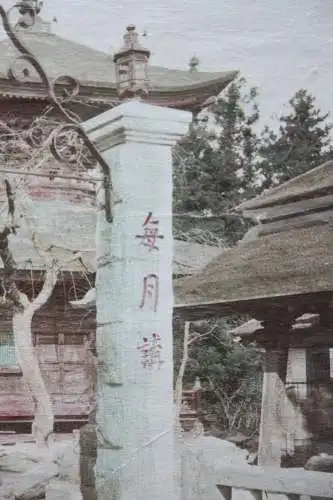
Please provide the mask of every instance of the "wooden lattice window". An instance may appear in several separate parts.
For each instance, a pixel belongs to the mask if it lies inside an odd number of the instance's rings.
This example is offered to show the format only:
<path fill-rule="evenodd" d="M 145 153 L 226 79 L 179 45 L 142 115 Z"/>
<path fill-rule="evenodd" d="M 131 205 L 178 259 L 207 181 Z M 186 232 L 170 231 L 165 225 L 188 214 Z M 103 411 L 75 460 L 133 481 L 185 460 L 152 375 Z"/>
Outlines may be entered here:
<path fill-rule="evenodd" d="M 13 366 L 17 365 L 17 361 L 13 334 L 11 330 L 7 332 L 0 332 L 0 366 L 2 367 L 9 366 Z"/>
<path fill-rule="evenodd" d="M 0 368 L 8 367 L 12 367 L 17 365 L 16 353 L 15 349 L 12 322 L 12 311 L 2 311 L 0 317 Z"/>
<path fill-rule="evenodd" d="M 309 348 L 307 351 L 307 377 L 309 382 L 312 383 L 322 382 L 323 383 L 331 381 L 331 374 L 332 372 L 330 350 L 328 346 L 324 348 Z"/>

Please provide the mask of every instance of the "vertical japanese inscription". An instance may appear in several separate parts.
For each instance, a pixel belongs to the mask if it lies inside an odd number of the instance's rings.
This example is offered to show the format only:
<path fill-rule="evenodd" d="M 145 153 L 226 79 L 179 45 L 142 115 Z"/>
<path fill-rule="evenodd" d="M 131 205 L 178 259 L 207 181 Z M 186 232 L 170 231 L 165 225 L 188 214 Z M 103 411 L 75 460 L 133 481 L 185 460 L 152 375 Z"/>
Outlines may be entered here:
<path fill-rule="evenodd" d="M 147 274 L 143 279 L 143 285 L 141 302 L 139 307 L 143 310 L 147 303 L 151 303 L 152 308 L 154 312 L 157 312 L 158 303 L 159 295 L 159 277 L 155 274 Z"/>
<path fill-rule="evenodd" d="M 162 347 L 161 338 L 158 333 L 152 333 L 150 338 L 144 336 L 138 348 L 141 354 L 141 366 L 144 368 L 152 368 L 156 365 L 159 369 L 163 362 L 161 359 L 161 353 Z M 142 225 L 144 233 L 136 235 L 136 239 L 140 239 L 140 244 L 148 248 L 148 252 L 157 251 L 159 250 L 158 241 L 164 239 L 163 235 L 159 234 L 159 220 L 153 217 L 153 212 L 149 212 Z M 143 280 L 141 301 L 139 307 L 142 311 L 150 303 L 152 312 L 156 313 L 157 311 L 159 298 L 159 278 L 157 274 L 151 273 L 144 276 Z"/>
<path fill-rule="evenodd" d="M 141 244 L 147 247 L 149 252 L 153 250 L 159 250 L 157 243 L 159 239 L 164 239 L 164 235 L 159 234 L 159 230 L 158 226 L 159 224 L 159 220 L 154 218 L 152 212 L 149 212 L 142 226 L 143 228 L 143 234 L 136 235 L 136 238 L 141 240 Z"/>
<path fill-rule="evenodd" d="M 143 337 L 142 344 L 138 346 L 138 350 L 140 350 L 141 354 L 141 364 L 143 368 L 151 368 L 154 366 L 160 367 L 163 362 L 161 359 L 161 353 L 162 347 L 160 335 L 153 333 L 150 339 L 147 337 Z"/>

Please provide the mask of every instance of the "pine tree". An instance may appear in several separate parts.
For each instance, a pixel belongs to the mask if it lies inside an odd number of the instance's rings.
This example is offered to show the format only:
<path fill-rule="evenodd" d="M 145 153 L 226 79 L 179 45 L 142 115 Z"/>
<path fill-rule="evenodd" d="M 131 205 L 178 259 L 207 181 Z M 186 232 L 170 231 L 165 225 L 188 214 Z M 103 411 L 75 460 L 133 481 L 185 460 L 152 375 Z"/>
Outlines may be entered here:
<path fill-rule="evenodd" d="M 257 166 L 257 173 L 261 181 L 261 190 L 286 181 L 315 167 L 332 156 L 332 150 L 330 133 L 333 125 L 327 122 L 329 114 L 324 114 L 316 107 L 315 98 L 304 89 L 297 91 L 289 103 L 291 108 L 290 113 L 279 117 L 280 126 L 277 133 L 266 126 L 261 138 L 262 142 L 259 152 L 261 158 Z"/>
<path fill-rule="evenodd" d="M 176 146 L 174 157 L 174 212 L 204 217 L 204 225 L 206 229 L 209 224 L 212 231 L 227 237 L 228 242 L 233 242 L 244 234 L 244 225 L 239 216 L 233 213 L 233 208 L 246 196 L 251 194 L 254 184 L 254 174 L 253 165 L 256 154 L 258 140 L 254 127 L 259 118 L 258 106 L 256 102 L 257 92 L 253 87 L 246 93 L 246 83 L 244 79 L 240 79 L 233 82 L 211 108 L 205 120 L 200 120 L 192 125 L 188 135 Z M 193 219 L 191 223 L 193 228 Z"/>

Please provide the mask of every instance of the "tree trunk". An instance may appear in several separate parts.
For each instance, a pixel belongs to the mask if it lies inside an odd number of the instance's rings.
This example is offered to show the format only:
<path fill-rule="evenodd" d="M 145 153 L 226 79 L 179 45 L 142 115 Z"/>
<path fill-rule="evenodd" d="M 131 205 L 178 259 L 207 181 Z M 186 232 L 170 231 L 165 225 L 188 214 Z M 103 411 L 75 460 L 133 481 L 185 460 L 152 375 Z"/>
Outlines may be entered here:
<path fill-rule="evenodd" d="M 35 416 L 33 426 L 33 432 L 37 446 L 46 446 L 51 443 L 53 432 L 54 419 L 51 399 L 46 386 L 40 369 L 39 362 L 35 354 L 32 338 L 32 331 L 31 327 L 34 314 L 38 310 L 46 303 L 52 294 L 57 281 L 58 272 L 58 268 L 51 264 L 45 275 L 45 279 L 42 289 L 34 301 L 30 302 L 25 294 L 18 292 L 20 298 L 21 306 L 19 309 L 15 308 L 13 314 L 13 330 L 15 346 L 18 360 L 22 370 L 24 380 L 30 390 L 35 406 Z"/>
<path fill-rule="evenodd" d="M 18 360 L 22 370 L 24 381 L 28 386 L 35 404 L 35 413 L 33 427 L 33 432 L 37 446 L 44 446 L 49 443 L 49 439 L 53 432 L 54 419 L 51 399 L 42 376 L 38 360 L 35 354 L 32 339 L 32 332 L 31 327 L 33 314 L 29 308 L 21 312 L 14 312 L 13 317 L 13 330 L 15 346 Z"/>
<path fill-rule="evenodd" d="M 174 397 L 175 401 L 175 424 L 176 430 L 181 431 L 181 427 L 180 418 L 182 404 L 183 380 L 188 360 L 189 333 L 190 329 L 190 322 L 185 322 L 184 330 L 183 349 L 183 353 L 181 362 L 179 370 L 177 376 L 175 387 L 175 393 Z"/>
<path fill-rule="evenodd" d="M 82 500 L 97 500 L 97 494 L 95 480 L 95 473 L 94 468 L 96 464 L 97 454 L 96 410 L 97 378 L 97 359 L 93 354 L 93 349 L 94 339 L 90 338 L 85 340 L 84 346 L 85 350 L 84 358 L 85 362 L 86 379 L 88 380 L 88 393 L 90 397 L 90 403 L 91 409 L 87 424 L 80 428 L 80 489 L 82 496 Z"/>

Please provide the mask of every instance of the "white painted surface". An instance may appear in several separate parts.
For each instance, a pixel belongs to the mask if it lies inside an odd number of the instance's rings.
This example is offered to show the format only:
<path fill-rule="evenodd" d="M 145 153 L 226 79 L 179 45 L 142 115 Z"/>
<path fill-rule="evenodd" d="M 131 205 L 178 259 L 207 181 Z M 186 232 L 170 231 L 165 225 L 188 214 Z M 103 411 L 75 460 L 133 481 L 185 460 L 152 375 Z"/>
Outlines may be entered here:
<path fill-rule="evenodd" d="M 124 500 L 165 500 L 174 498 L 173 396 L 172 315 L 173 298 L 172 285 L 172 199 L 171 146 L 187 129 L 191 117 L 187 113 L 155 107 L 138 102 L 127 102 L 86 123 L 85 127 L 92 139 L 98 142 L 103 137 L 103 156 L 112 169 L 113 196 L 123 201 L 114 205 L 114 220 L 112 224 L 106 222 L 104 211 L 99 211 L 97 226 L 97 275 L 96 279 L 97 329 L 97 346 L 99 361 L 102 365 L 98 377 L 98 405 L 97 422 L 104 436 L 121 450 L 99 449 L 96 467 L 97 484 L 99 500 L 119 499 Z M 150 367 L 143 367 L 141 349 L 144 337 L 151 339 L 153 333 L 160 335 L 162 365 L 155 363 Z M 156 312 L 148 296 L 144 307 L 140 309 L 145 275 L 156 274 L 159 279 L 158 303 Z M 149 212 L 158 223 L 152 225 L 164 239 L 156 238 L 157 249 L 141 244 L 145 241 L 135 236 L 145 234 L 143 224 Z M 156 292 L 156 282 L 152 294 Z"/>

